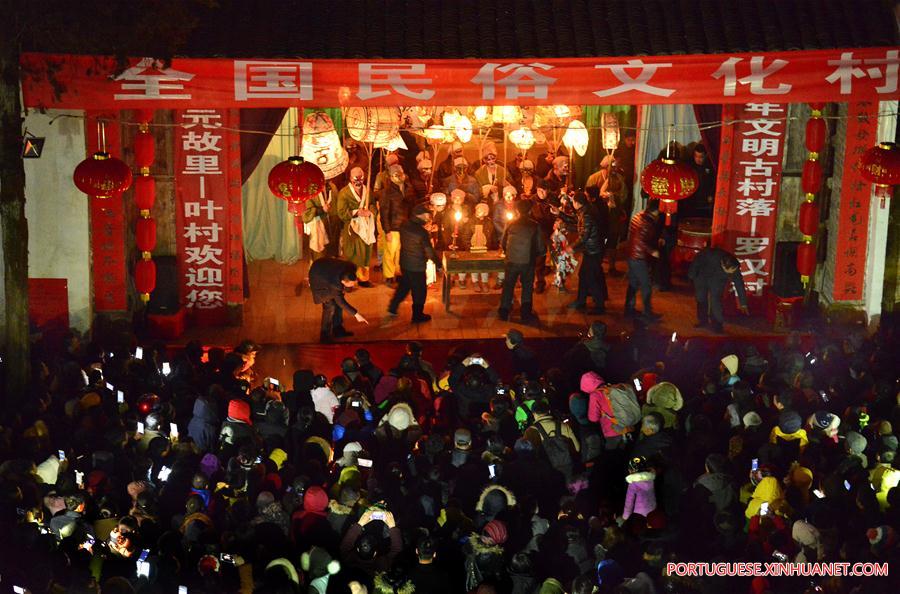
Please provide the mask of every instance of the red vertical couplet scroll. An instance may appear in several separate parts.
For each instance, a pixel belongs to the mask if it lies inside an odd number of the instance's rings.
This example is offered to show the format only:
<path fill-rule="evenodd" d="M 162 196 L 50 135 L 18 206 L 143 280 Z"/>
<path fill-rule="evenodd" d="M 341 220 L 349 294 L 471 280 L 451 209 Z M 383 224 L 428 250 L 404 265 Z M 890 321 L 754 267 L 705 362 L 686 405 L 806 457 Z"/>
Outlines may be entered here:
<path fill-rule="evenodd" d="M 241 169 L 240 136 L 236 133 L 227 133 L 226 137 L 228 141 L 228 203 L 229 263 L 226 298 L 228 304 L 240 304 L 244 302 L 243 273 L 242 186 Z M 239 123 L 239 110 L 230 108 L 229 112 L 230 122 Z"/>
<path fill-rule="evenodd" d="M 227 130 L 236 128 L 236 121 L 232 121 L 233 111 L 226 109 L 190 109 L 176 112 L 175 163 L 177 204 L 176 209 L 176 226 L 180 288 L 180 297 L 193 323 L 203 326 L 225 324 L 227 316 L 228 288 L 230 281 L 232 243 L 240 243 L 240 235 L 235 236 L 231 231 L 231 208 L 229 179 L 232 172 L 230 150 L 233 132 Z"/>
<path fill-rule="evenodd" d="M 867 235 L 872 187 L 860 174 L 858 163 L 861 156 L 876 143 L 878 102 L 849 102 L 841 187 L 835 268 L 834 301 L 858 301 L 864 298 L 863 287 L 866 257 Z"/>
<path fill-rule="evenodd" d="M 123 198 L 120 194 L 104 199 L 88 196 L 90 212 L 90 227 L 92 266 L 92 285 L 95 313 L 122 311 L 127 309 L 125 241 L 125 219 Z M 105 130 L 106 151 L 115 156 L 121 158 L 121 143 L 118 111 L 101 112 L 95 111 L 86 111 L 86 134 L 88 155 L 99 151 L 98 119 L 106 121 Z"/>
<path fill-rule="evenodd" d="M 764 296 L 764 289 L 772 284 L 772 278 L 777 212 L 786 126 L 787 104 L 750 103 L 742 105 L 726 105 L 723 109 L 723 120 L 736 121 L 736 125 L 723 127 L 722 141 L 713 218 L 712 244 L 733 253 L 741 262 L 741 270 L 749 297 Z"/>

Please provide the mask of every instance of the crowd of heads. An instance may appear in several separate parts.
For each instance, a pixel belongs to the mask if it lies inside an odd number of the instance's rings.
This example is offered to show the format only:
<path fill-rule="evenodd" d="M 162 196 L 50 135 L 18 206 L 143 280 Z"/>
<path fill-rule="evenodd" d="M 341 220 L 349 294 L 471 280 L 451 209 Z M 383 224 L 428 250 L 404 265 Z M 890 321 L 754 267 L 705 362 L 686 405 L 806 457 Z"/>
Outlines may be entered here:
<path fill-rule="evenodd" d="M 55 356 L 35 356 L 30 393 L 8 400 L 0 433 L 0 512 L 5 536 L 0 547 L 1 584 L 33 592 L 151 592 L 420 593 L 460 592 L 533 594 L 631 592 L 896 593 L 897 577 L 684 577 L 668 570 L 670 562 L 891 562 L 899 559 L 900 475 L 896 460 L 899 418 L 896 327 L 885 320 L 873 336 L 859 330 L 788 336 L 775 341 L 683 340 L 636 326 L 632 333 L 610 338 L 602 322 L 594 322 L 574 345 L 546 347 L 512 330 L 493 358 L 459 345 L 435 368 L 420 343 L 410 343 L 398 360 L 367 349 L 347 350 L 335 378 L 311 369 L 298 369 L 291 380 L 256 376 L 258 344 L 246 340 L 229 352 L 192 343 L 176 351 L 146 344 L 112 349 L 72 340 Z"/>

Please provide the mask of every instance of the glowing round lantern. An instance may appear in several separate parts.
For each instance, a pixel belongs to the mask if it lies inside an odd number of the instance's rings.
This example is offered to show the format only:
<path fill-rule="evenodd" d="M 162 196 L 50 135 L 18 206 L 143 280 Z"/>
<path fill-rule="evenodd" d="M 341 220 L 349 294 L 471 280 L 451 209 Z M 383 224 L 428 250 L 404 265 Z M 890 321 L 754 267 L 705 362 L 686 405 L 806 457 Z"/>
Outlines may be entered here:
<path fill-rule="evenodd" d="M 344 117 L 346 127 L 351 138 L 361 142 L 386 142 L 399 131 L 400 123 L 400 112 L 398 108 L 384 107 L 350 107 Z"/>
<path fill-rule="evenodd" d="M 313 163 L 320 169 L 326 180 L 332 179 L 343 173 L 349 163 L 349 158 L 336 132 L 331 118 L 325 112 L 315 112 L 309 114 L 305 119 L 303 126 L 303 139 L 301 155 L 306 162 Z"/>
<path fill-rule="evenodd" d="M 890 195 L 891 187 L 900 183 L 900 149 L 894 142 L 882 142 L 867 150 L 861 157 L 858 165 L 863 178 L 876 186 L 876 194 L 881 200 L 881 206 L 884 207 L 886 198 Z"/>
<path fill-rule="evenodd" d="M 526 151 L 532 147 L 535 143 L 535 137 L 533 132 L 529 128 L 521 127 L 509 132 L 508 136 L 510 141 L 518 148 L 523 151 Z"/>
<path fill-rule="evenodd" d="M 687 164 L 671 159 L 662 158 L 653 161 L 642 171 L 640 180 L 642 189 L 651 197 L 660 200 L 660 210 L 666 214 L 666 224 L 671 225 L 671 214 L 677 212 L 677 201 L 692 195 L 696 191 L 699 181 L 698 176 L 694 169 Z"/>
<path fill-rule="evenodd" d="M 579 156 L 584 156 L 587 151 L 589 140 L 588 132 L 583 122 L 579 120 L 571 120 L 563 137 L 563 142 L 570 151 L 574 150 Z"/>
<path fill-rule="evenodd" d="M 493 123 L 492 111 L 489 106 L 476 106 L 473 111 L 473 116 L 475 124 L 481 128 L 491 127 Z"/>
<path fill-rule="evenodd" d="M 104 199 L 126 191 L 131 185 L 133 178 L 132 172 L 124 162 L 104 152 L 97 152 L 80 163 L 76 167 L 73 175 L 74 183 L 79 190 L 91 196 Z"/>
<path fill-rule="evenodd" d="M 269 172 L 268 183 L 270 189 L 275 196 L 290 202 L 303 202 L 315 196 L 325 188 L 325 178 L 323 173 L 315 164 L 305 161 L 303 157 L 292 156 L 277 165 Z"/>
<path fill-rule="evenodd" d="M 466 116 L 461 116 L 455 121 L 454 129 L 456 136 L 461 143 L 467 143 L 472 139 L 473 129 L 470 119 Z"/>
<path fill-rule="evenodd" d="M 515 124 L 519 123 L 523 116 L 521 108 L 517 106 L 494 106 L 493 109 L 492 116 L 493 122 L 504 124 Z"/>

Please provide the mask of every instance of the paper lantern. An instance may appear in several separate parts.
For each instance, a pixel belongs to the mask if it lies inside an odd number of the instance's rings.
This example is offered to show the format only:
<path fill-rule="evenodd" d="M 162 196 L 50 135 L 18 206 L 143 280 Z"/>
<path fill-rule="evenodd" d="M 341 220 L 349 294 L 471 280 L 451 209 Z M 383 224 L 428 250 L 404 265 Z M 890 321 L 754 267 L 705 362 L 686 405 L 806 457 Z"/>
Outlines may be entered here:
<path fill-rule="evenodd" d="M 134 181 L 134 194 L 135 204 L 140 212 L 149 214 L 154 205 L 156 192 L 155 183 L 155 178 L 148 176 L 138 176 Z"/>
<path fill-rule="evenodd" d="M 136 262 L 134 276 L 136 289 L 141 295 L 141 299 L 145 302 L 149 301 L 149 294 L 155 289 L 156 277 L 156 263 L 151 259 L 141 259 Z"/>
<path fill-rule="evenodd" d="M 806 122 L 805 141 L 805 145 L 808 151 L 818 154 L 824 149 L 827 131 L 827 126 L 825 120 L 820 117 L 812 117 Z"/>
<path fill-rule="evenodd" d="M 808 159 L 804 164 L 801 177 L 801 188 L 804 193 L 809 194 L 816 194 L 821 188 L 823 172 L 821 162 L 817 160 Z"/>
<path fill-rule="evenodd" d="M 303 202 L 313 197 L 325 188 L 325 178 L 323 173 L 315 164 L 305 161 L 301 156 L 292 156 L 277 165 L 269 172 L 268 183 L 270 189 L 275 196 L 288 201 Z"/>
<path fill-rule="evenodd" d="M 579 156 L 584 156 L 587 151 L 589 140 L 588 132 L 583 122 L 579 120 L 571 120 L 563 137 L 563 142 L 570 151 L 574 150 Z"/>
<path fill-rule="evenodd" d="M 798 245 L 797 256 L 797 269 L 801 276 L 801 280 L 804 284 L 808 283 L 809 278 L 814 273 L 816 266 L 816 247 L 814 243 L 805 242 Z"/>
<path fill-rule="evenodd" d="M 445 128 L 455 128 L 457 122 L 461 116 L 458 110 L 448 110 L 443 112 L 442 117 L 442 123 Z"/>
<path fill-rule="evenodd" d="M 466 116 L 460 116 L 456 121 L 454 127 L 455 133 L 460 142 L 467 143 L 472 139 L 473 129 L 470 119 Z"/>
<path fill-rule="evenodd" d="M 399 132 L 395 136 L 391 137 L 387 142 L 378 142 L 374 143 L 374 148 L 383 148 L 389 152 L 397 150 L 407 150 L 407 146 Z"/>
<path fill-rule="evenodd" d="M 306 116 L 303 126 L 303 138 L 301 155 L 306 162 L 313 163 L 320 169 L 326 180 L 332 179 L 343 173 L 349 163 L 349 157 L 336 132 L 331 118 L 325 112 L 314 112 Z"/>
<path fill-rule="evenodd" d="M 699 180 L 697 173 L 692 167 L 682 162 L 663 158 L 654 160 L 643 169 L 640 180 L 641 186 L 649 196 L 660 200 L 660 210 L 666 214 L 666 225 L 671 225 L 671 214 L 677 213 L 677 201 L 692 195 L 696 190 Z"/>
<path fill-rule="evenodd" d="M 443 143 L 452 143 L 455 139 L 455 132 L 451 129 L 446 128 L 443 126 L 435 124 L 424 130 L 423 134 L 430 142 L 438 144 Z"/>
<path fill-rule="evenodd" d="M 522 151 L 526 151 L 532 147 L 535 143 L 535 137 L 533 132 L 529 128 L 521 127 L 514 130 L 511 130 L 508 135 L 509 141 Z"/>
<path fill-rule="evenodd" d="M 616 115 L 612 113 L 602 113 L 602 145 L 605 150 L 610 151 L 614 151 L 618 146 L 620 139 L 620 133 L 618 121 Z"/>
<path fill-rule="evenodd" d="M 867 181 L 876 185 L 876 195 L 881 198 L 881 206 L 885 207 L 885 199 L 889 196 L 891 186 L 900 184 L 900 149 L 894 142 L 882 142 L 866 151 L 861 157 L 858 165 L 860 169 L 861 176 Z"/>
<path fill-rule="evenodd" d="M 559 119 L 564 119 L 568 118 L 572 116 L 572 111 L 569 106 L 565 105 L 554 105 L 552 108 L 554 116 Z"/>
<path fill-rule="evenodd" d="M 473 113 L 474 122 L 478 127 L 483 128 L 489 127 L 493 125 L 492 111 L 489 106 L 478 106 L 474 108 Z"/>
<path fill-rule="evenodd" d="M 799 214 L 799 221 L 798 226 L 801 233 L 806 236 L 813 236 L 817 233 L 819 224 L 819 207 L 813 202 L 809 201 L 805 201 L 800 205 Z"/>
<path fill-rule="evenodd" d="M 135 164 L 142 175 L 148 175 L 151 167 L 155 159 L 155 140 L 151 132 L 149 131 L 140 131 L 135 135 L 134 142 L 134 146 Z"/>
<path fill-rule="evenodd" d="M 353 139 L 363 142 L 386 142 L 399 131 L 400 123 L 400 112 L 398 108 L 384 107 L 352 107 L 347 109 L 344 119 L 349 134 Z"/>
<path fill-rule="evenodd" d="M 155 249 L 157 241 L 157 224 L 154 218 L 139 218 L 136 223 L 135 232 L 136 246 L 140 252 L 149 253 Z"/>
<path fill-rule="evenodd" d="M 104 152 L 97 152 L 80 163 L 76 167 L 73 175 L 74 183 L 79 190 L 91 196 L 104 199 L 123 192 L 129 188 L 133 179 L 132 172 L 124 162 Z"/>
<path fill-rule="evenodd" d="M 517 106 L 493 106 L 492 117 L 494 123 L 509 124 L 516 124 L 520 122 L 523 116 L 521 108 Z"/>

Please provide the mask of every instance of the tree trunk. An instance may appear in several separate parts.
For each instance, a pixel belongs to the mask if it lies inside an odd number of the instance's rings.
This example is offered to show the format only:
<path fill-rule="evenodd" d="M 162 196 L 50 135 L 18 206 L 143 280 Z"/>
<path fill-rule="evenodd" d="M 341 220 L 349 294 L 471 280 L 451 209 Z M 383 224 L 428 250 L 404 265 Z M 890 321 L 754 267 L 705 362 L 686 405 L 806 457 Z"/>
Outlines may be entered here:
<path fill-rule="evenodd" d="M 22 114 L 19 85 L 20 77 L 19 55 L 16 42 L 0 43 L 0 227 L 2 234 L 5 298 L 6 303 L 4 348 L 6 411 L 19 404 L 26 393 L 29 375 L 28 270 L 28 229 L 25 214 L 25 173 L 22 157 Z M 9 26 L 0 25 L 0 32 L 9 33 Z M 4 35 L 8 41 L 11 36 Z"/>

